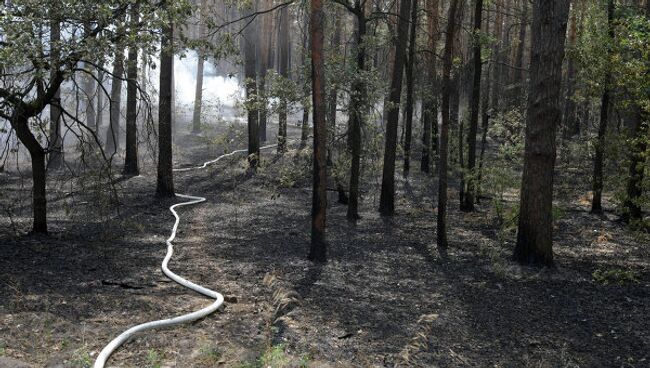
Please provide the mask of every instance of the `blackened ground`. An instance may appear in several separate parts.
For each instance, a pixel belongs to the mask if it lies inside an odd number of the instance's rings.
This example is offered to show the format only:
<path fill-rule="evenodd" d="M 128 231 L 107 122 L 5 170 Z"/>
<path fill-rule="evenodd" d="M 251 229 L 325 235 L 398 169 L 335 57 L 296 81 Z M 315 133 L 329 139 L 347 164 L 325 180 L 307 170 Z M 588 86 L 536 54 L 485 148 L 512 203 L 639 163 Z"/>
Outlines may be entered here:
<path fill-rule="evenodd" d="M 272 149 L 263 154 L 263 167 L 256 175 L 246 172 L 244 156 L 230 158 L 205 170 L 176 174 L 177 192 L 205 196 L 208 202 L 179 212 L 182 218 L 171 268 L 181 275 L 227 295 L 224 310 L 193 324 L 144 334 L 117 351 L 110 366 L 151 367 L 255 366 L 268 357 L 271 345 L 282 345 L 287 366 L 309 365 L 313 366 L 572 367 L 648 367 L 650 332 L 650 244 L 647 234 L 632 233 L 611 214 L 601 217 L 590 215 L 584 199 L 569 193 L 562 200 L 563 215 L 557 220 L 555 245 L 557 266 L 555 270 L 522 268 L 509 261 L 515 233 L 498 225 L 491 201 L 486 199 L 472 215 L 458 212 L 457 192 L 450 190 L 450 247 L 444 251 L 435 246 L 434 179 L 414 172 L 408 181 L 398 180 L 397 215 L 391 219 L 378 217 L 374 183 L 366 184 L 360 221 L 355 225 L 345 220 L 345 209 L 331 193 L 328 217 L 329 263 L 320 266 L 307 262 L 311 193 L 308 176 L 309 152 L 294 150 L 279 158 Z M 205 306 L 209 301 L 167 280 L 159 270 L 173 218 L 166 208 L 179 200 L 160 201 L 153 198 L 154 177 L 149 169 L 146 175 L 119 182 L 120 213 L 104 208 L 111 204 L 103 193 L 66 191 L 64 184 L 52 195 L 49 238 L 21 235 L 28 227 L 29 206 L 18 174 L 1 174 L 2 205 L 13 208 L 17 216 L 2 215 L 0 242 L 0 354 L 43 366 L 85 366 L 109 340 L 133 324 L 184 313 Z M 229 134 L 231 147 L 225 147 L 223 138 L 180 138 L 178 166 L 209 160 L 227 149 L 239 148 L 237 129 Z M 592 275 L 609 272 L 635 280 L 608 284 Z M 509 204 L 517 202 L 513 192 Z"/>

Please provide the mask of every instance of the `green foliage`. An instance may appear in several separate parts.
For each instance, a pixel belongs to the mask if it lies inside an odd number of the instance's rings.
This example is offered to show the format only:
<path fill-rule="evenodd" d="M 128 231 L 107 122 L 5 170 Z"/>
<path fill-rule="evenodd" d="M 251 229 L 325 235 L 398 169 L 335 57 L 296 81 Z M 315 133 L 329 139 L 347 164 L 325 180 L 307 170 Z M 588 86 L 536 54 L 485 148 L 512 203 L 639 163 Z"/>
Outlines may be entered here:
<path fill-rule="evenodd" d="M 597 282 L 604 285 L 623 285 L 631 283 L 639 283 L 638 273 L 632 270 L 627 270 L 618 268 L 610 269 L 605 269 L 599 268 L 592 273 L 593 280 Z"/>
<path fill-rule="evenodd" d="M 146 360 L 147 362 L 147 367 L 150 368 L 160 368 L 162 364 L 162 358 L 161 356 L 156 350 L 150 349 L 147 354 Z"/>
<path fill-rule="evenodd" d="M 80 348 L 74 351 L 72 358 L 70 362 L 73 367 L 78 368 L 88 368 L 92 367 L 93 361 L 87 346 L 84 345 Z"/>

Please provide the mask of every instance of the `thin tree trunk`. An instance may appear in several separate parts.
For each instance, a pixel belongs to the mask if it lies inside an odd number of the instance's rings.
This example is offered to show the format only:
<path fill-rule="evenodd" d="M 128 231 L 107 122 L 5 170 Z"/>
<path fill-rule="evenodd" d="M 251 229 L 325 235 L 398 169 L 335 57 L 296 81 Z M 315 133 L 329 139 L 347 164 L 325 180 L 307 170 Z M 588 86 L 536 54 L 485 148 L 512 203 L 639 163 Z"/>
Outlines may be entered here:
<path fill-rule="evenodd" d="M 126 118 L 126 147 L 125 161 L 123 171 L 123 175 L 139 175 L 138 154 L 137 129 L 137 102 L 138 54 L 138 48 L 133 45 L 129 46 L 127 66 L 127 95 Z M 138 8 L 137 3 L 132 6 L 131 21 L 134 27 L 139 20 L 138 12 Z"/>
<path fill-rule="evenodd" d="M 346 216 L 348 220 L 355 221 L 360 218 L 358 212 L 361 152 L 361 128 L 364 123 L 364 113 L 366 102 L 366 87 L 363 78 L 355 78 L 353 85 L 353 92 L 351 98 L 351 117 L 350 122 L 351 148 L 351 163 L 349 189 L 349 196 L 347 212 Z M 355 23 L 357 28 L 355 33 L 356 61 L 356 72 L 360 73 L 365 70 L 366 48 L 365 49 L 364 39 L 366 32 L 366 25 L 365 10 L 360 1 L 356 0 L 355 5 L 356 16 Z"/>
<path fill-rule="evenodd" d="M 283 78 L 288 79 L 289 77 L 288 71 L 289 59 L 289 13 L 287 7 L 283 7 L 280 12 L 278 50 L 278 55 L 279 61 L 278 65 L 279 73 Z M 278 131 L 278 153 L 284 153 L 287 148 L 287 101 L 284 96 L 280 96 L 280 101 L 278 121 L 279 122 Z"/>
<path fill-rule="evenodd" d="M 427 58 L 429 66 L 426 69 L 427 80 L 429 92 L 424 96 L 422 118 L 423 127 L 422 146 L 422 153 L 420 169 L 425 173 L 430 173 L 431 159 L 433 155 L 433 146 L 436 146 L 437 134 L 432 133 L 437 131 L 437 92 L 436 58 L 435 54 L 438 37 L 438 22 L 439 0 L 427 0 L 427 9 L 428 15 L 427 19 L 428 47 L 428 54 Z"/>
<path fill-rule="evenodd" d="M 529 100 L 527 110 L 524 164 L 521 189 L 520 210 L 516 246 L 514 252 L 514 259 L 521 263 L 530 264 L 553 265 L 552 241 L 553 233 L 552 203 L 553 199 L 553 179 L 556 154 L 556 145 L 555 140 L 556 128 L 561 120 L 561 96 L 562 66 L 564 55 L 564 46 L 569 8 L 569 0 L 535 0 L 533 5 L 532 50 L 530 72 Z"/>
<path fill-rule="evenodd" d="M 450 113 L 450 93 L 452 88 L 451 76 L 453 48 L 456 29 L 456 24 L 458 5 L 458 0 L 451 0 L 449 12 L 444 54 L 443 61 L 443 71 L 442 116 L 442 123 L 440 131 L 439 161 L 438 166 L 439 179 L 438 192 L 437 236 L 437 243 L 439 247 L 447 247 L 448 243 L 446 229 L 447 203 L 448 171 L 448 151 L 449 135 Z"/>
<path fill-rule="evenodd" d="M 413 4 L 411 12 L 411 20 L 409 40 L 408 61 L 406 67 L 407 90 L 406 103 L 405 140 L 404 138 L 404 157 L 403 176 L 407 178 L 410 170 L 410 159 L 412 135 L 412 128 L 414 104 L 414 85 L 413 76 L 415 63 L 416 37 L 418 15 L 418 0 L 413 0 Z"/>
<path fill-rule="evenodd" d="M 591 213 L 602 213 L 603 167 L 605 139 L 609 116 L 611 73 L 608 69 L 605 76 L 604 89 L 601 100 L 600 119 L 597 140 L 595 147 L 595 153 L 592 189 L 593 193 Z M 608 7 L 607 11 L 608 17 L 608 32 L 610 41 L 614 39 L 614 27 L 613 23 L 614 5 L 614 0 L 608 0 Z M 607 54 L 609 58 L 609 50 Z"/>
<path fill-rule="evenodd" d="M 325 97 L 325 74 L 323 48 L 324 40 L 324 16 L 322 0 L 311 0 L 310 23 L 312 79 L 313 119 L 314 124 L 313 155 L 313 186 L 311 220 L 311 245 L 309 255 L 309 259 L 315 262 L 326 262 L 326 242 L 325 235 L 327 202 L 326 187 L 326 177 L 327 173 L 326 160 L 327 138 L 327 127 L 325 119 L 326 110 Z"/>
<path fill-rule="evenodd" d="M 474 206 L 476 189 L 475 185 L 476 149 L 476 139 L 480 106 L 481 77 L 482 73 L 481 46 L 480 39 L 477 38 L 481 31 L 483 4 L 483 0 L 475 0 L 474 19 L 474 35 L 475 33 L 473 59 L 474 64 L 473 71 L 473 82 L 471 95 L 469 131 L 467 138 L 468 154 L 467 171 L 469 175 L 467 179 L 467 190 L 465 194 L 464 200 L 461 204 L 461 210 L 468 211 L 474 211 Z"/>
<path fill-rule="evenodd" d="M 197 55 L 198 59 L 197 63 L 196 84 L 194 104 L 193 108 L 192 129 L 192 134 L 201 134 L 201 125 L 202 103 L 203 88 L 204 70 L 204 53 L 200 50 Z"/>
<path fill-rule="evenodd" d="M 46 234 L 48 232 L 47 225 L 46 179 L 46 161 L 45 152 L 37 140 L 29 129 L 29 119 L 18 112 L 10 122 L 20 142 L 25 145 L 30 155 L 32 168 L 32 173 L 33 187 L 32 192 L 33 222 L 32 233 Z"/>
<path fill-rule="evenodd" d="M 109 116 L 109 124 L 106 135 L 106 150 L 109 155 L 115 155 L 119 149 L 120 134 L 120 123 L 122 91 L 122 81 L 124 73 L 124 50 L 123 46 L 118 44 L 116 48 L 115 56 L 113 64 L 110 103 Z"/>
<path fill-rule="evenodd" d="M 640 107 L 636 106 L 633 115 L 632 144 L 629 156 L 629 175 L 626 188 L 626 198 L 624 202 L 625 211 L 623 219 L 631 223 L 639 222 L 643 219 L 643 215 L 640 200 L 643 193 L 642 185 L 644 177 L 644 164 L 646 160 L 648 133 L 647 123 L 644 123 Z"/>
<path fill-rule="evenodd" d="M 159 111 L 159 121 L 158 142 L 159 148 L 157 172 L 157 181 L 156 196 L 161 197 L 174 197 L 172 149 L 172 107 L 173 85 L 173 63 L 174 53 L 173 49 L 174 31 L 174 27 L 172 23 L 163 26 L 163 31 L 161 43 L 160 70 Z"/>
<path fill-rule="evenodd" d="M 575 99 L 576 81 L 576 67 L 574 57 L 569 55 L 567 64 L 566 91 L 563 119 L 564 138 L 569 138 L 579 134 L 580 126 L 576 117 L 576 103 Z M 571 10 L 571 16 L 569 25 L 568 40 L 568 47 L 571 48 L 575 47 L 577 38 L 577 9 L 574 2 L 574 5 Z"/>
<path fill-rule="evenodd" d="M 98 83 L 96 91 L 97 96 L 96 101 L 97 108 L 96 109 L 96 128 L 95 133 L 99 133 L 99 129 L 103 124 L 103 117 L 104 101 L 103 103 L 104 95 L 104 90 L 103 85 L 104 77 L 104 73 L 101 68 L 101 61 L 100 63 L 100 67 L 97 74 Z"/>
<path fill-rule="evenodd" d="M 257 35 L 257 30 L 254 24 L 249 26 L 244 30 L 245 35 L 243 43 L 244 49 L 244 64 L 245 84 L 247 104 L 248 136 L 248 160 L 250 168 L 254 171 L 256 170 L 259 162 L 260 150 L 259 123 L 259 109 L 258 111 L 259 98 L 257 88 L 256 53 Z M 248 14 L 252 14 L 251 10 Z"/>
<path fill-rule="evenodd" d="M 85 112 L 86 124 L 92 132 L 97 133 L 97 128 L 96 111 L 93 99 L 97 92 L 96 82 L 94 78 L 94 69 L 92 65 L 88 63 L 84 63 L 85 74 L 83 81 L 83 89 L 85 104 Z M 88 34 L 90 31 L 90 23 L 84 23 L 84 33 Z"/>
<path fill-rule="evenodd" d="M 519 103 L 524 101 L 525 93 L 524 95 L 525 72 L 526 66 L 524 60 L 525 48 L 527 36 L 528 18 L 528 4 L 529 0 L 521 0 L 522 7 L 521 11 L 522 11 L 521 23 L 519 29 L 519 39 L 516 51 L 515 62 L 515 67 L 513 70 L 513 84 L 514 82 L 513 95 Z"/>
<path fill-rule="evenodd" d="M 193 111 L 192 126 L 192 134 L 200 134 L 201 132 L 202 97 L 203 93 L 204 66 L 205 60 L 205 52 L 202 47 L 197 52 L 197 62 L 196 85 Z M 199 26 L 198 33 L 199 33 L 198 37 L 203 38 L 205 34 L 207 11 L 207 0 L 201 0 Z"/>
<path fill-rule="evenodd" d="M 397 141 L 399 114 L 406 47 L 408 41 L 409 31 L 409 18 L 411 7 L 411 0 L 403 0 L 400 4 L 397 41 L 395 47 L 395 60 L 393 66 L 389 100 L 391 107 L 387 114 L 386 131 L 381 191 L 379 211 L 382 216 L 392 216 L 394 213 L 395 191 L 395 168 Z"/>
<path fill-rule="evenodd" d="M 48 149 L 49 155 L 47 165 L 49 168 L 56 169 L 62 168 L 64 164 L 63 141 L 61 129 L 61 93 L 59 88 L 55 94 L 50 105 L 49 145 Z M 50 43 L 52 50 L 51 55 L 52 65 L 55 67 L 50 71 L 53 76 L 57 71 L 58 67 L 60 32 L 60 24 L 56 21 L 51 22 Z"/>

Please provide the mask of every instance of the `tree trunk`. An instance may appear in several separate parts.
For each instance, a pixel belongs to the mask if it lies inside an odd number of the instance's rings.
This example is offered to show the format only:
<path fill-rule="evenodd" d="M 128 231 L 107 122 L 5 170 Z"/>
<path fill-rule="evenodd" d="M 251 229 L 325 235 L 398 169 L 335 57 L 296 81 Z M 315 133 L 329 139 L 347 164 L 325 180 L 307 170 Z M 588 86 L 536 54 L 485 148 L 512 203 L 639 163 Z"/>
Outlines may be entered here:
<path fill-rule="evenodd" d="M 411 12 L 411 20 L 409 40 L 408 59 L 406 67 L 407 90 L 406 103 L 406 113 L 404 147 L 404 157 L 403 176 L 407 178 L 410 170 L 410 156 L 412 136 L 412 128 L 414 104 L 414 84 L 413 77 L 415 62 L 416 40 L 417 22 L 418 18 L 417 14 L 418 10 L 418 0 L 413 0 L 413 4 Z"/>
<path fill-rule="evenodd" d="M 256 61 L 259 75 L 258 76 L 257 96 L 259 111 L 258 128 L 259 142 L 264 142 L 267 140 L 268 110 L 268 98 L 266 88 L 266 79 L 269 67 L 271 68 L 271 62 L 273 31 L 273 18 L 267 15 L 261 15 L 260 24 L 256 24 L 254 28 L 255 36 L 255 42 L 257 50 Z M 272 4 L 272 1 L 262 0 L 261 4 Z M 278 140 L 278 147 L 280 146 Z"/>
<path fill-rule="evenodd" d="M 137 87 L 138 71 L 138 48 L 133 45 L 129 46 L 127 66 L 127 95 L 126 118 L 126 150 L 125 161 L 123 171 L 123 175 L 139 175 L 138 154 L 137 129 L 137 95 L 138 91 Z M 132 5 L 131 21 L 134 27 L 138 21 L 138 5 Z"/>
<path fill-rule="evenodd" d="M 192 127 L 192 134 L 201 134 L 201 125 L 202 103 L 203 88 L 204 70 L 205 57 L 203 52 L 199 51 L 197 55 L 198 59 L 197 63 L 196 84 L 194 104 L 193 110 Z"/>
<path fill-rule="evenodd" d="M 116 154 L 119 149 L 120 131 L 120 113 L 122 93 L 122 81 L 124 73 L 124 51 L 123 46 L 118 44 L 116 48 L 115 56 L 113 64 L 111 90 L 109 114 L 109 124 L 106 135 L 106 148 L 107 154 L 112 155 Z"/>
<path fill-rule="evenodd" d="M 157 182 L 156 195 L 159 197 L 174 197 L 172 149 L 172 106 L 173 84 L 173 63 L 174 53 L 173 49 L 174 31 L 174 27 L 171 22 L 163 27 L 161 45 L 160 68 L 159 112 L 159 121 L 158 142 L 159 148 L 157 174 Z"/>
<path fill-rule="evenodd" d="M 27 117 L 25 117 L 18 111 L 10 122 L 20 142 L 25 145 L 30 155 L 32 167 L 32 173 L 33 185 L 32 194 L 33 216 L 33 224 L 32 233 L 46 234 L 48 232 L 47 227 L 46 177 L 46 167 L 45 152 L 37 140 L 29 129 L 29 122 Z"/>
<path fill-rule="evenodd" d="M 61 105 L 60 88 L 55 94 L 50 105 L 49 145 L 48 150 L 49 155 L 47 165 L 49 168 L 56 169 L 62 168 L 64 164 L 63 141 L 61 129 L 61 116 L 62 114 L 60 106 Z M 58 69 L 59 50 L 58 52 L 60 38 L 60 24 L 57 22 L 51 22 L 51 29 L 50 41 L 52 49 L 51 58 L 53 67 L 50 74 L 54 75 Z"/>
<path fill-rule="evenodd" d="M 351 101 L 350 137 L 351 143 L 351 162 L 348 206 L 346 216 L 348 220 L 355 221 L 360 218 L 358 212 L 359 192 L 361 149 L 361 128 L 364 123 L 364 112 L 366 104 L 366 87 L 363 78 L 355 78 L 353 83 Z M 364 42 L 364 38 L 366 33 L 366 25 L 365 10 L 360 1 L 356 0 L 355 5 L 356 17 L 355 21 L 357 28 L 355 33 L 356 61 L 356 73 L 362 73 L 365 69 L 365 65 L 366 51 Z"/>
<path fill-rule="evenodd" d="M 501 49 L 503 37 L 503 16 L 504 12 L 503 5 L 503 0 L 495 0 L 495 25 L 494 34 L 496 41 L 493 48 L 491 58 L 495 60 L 492 75 L 492 92 L 491 96 L 492 100 L 491 104 L 492 108 L 495 112 L 500 110 L 500 101 L 502 86 L 501 86 L 499 77 L 501 70 Z"/>
<path fill-rule="evenodd" d="M 642 185 L 644 177 L 645 164 L 647 151 L 648 129 L 647 123 L 644 123 L 642 116 L 641 108 L 636 105 L 633 115 L 632 144 L 629 155 L 629 175 L 626 188 L 626 198 L 624 202 L 625 212 L 623 218 L 626 221 L 632 223 L 642 221 L 643 215 L 640 200 L 643 193 Z"/>
<path fill-rule="evenodd" d="M 283 78 L 288 79 L 289 49 L 289 13 L 287 7 L 283 7 L 280 12 L 278 50 L 278 55 L 279 61 L 278 65 L 279 73 Z M 280 101 L 278 121 L 279 122 L 278 131 L 278 153 L 284 153 L 287 148 L 287 101 L 284 96 L 280 96 Z"/>
<path fill-rule="evenodd" d="M 97 108 L 96 109 L 96 125 L 97 129 L 94 131 L 97 133 L 99 132 L 99 128 L 103 125 L 103 114 L 104 104 L 103 100 L 104 96 L 104 90 L 103 85 L 104 77 L 104 73 L 100 68 L 97 73 L 97 77 L 98 83 L 96 91 L 97 96 L 96 101 Z M 101 61 L 100 64 L 101 67 Z"/>
<path fill-rule="evenodd" d="M 569 138 L 579 134 L 580 126 L 576 118 L 576 104 L 575 100 L 576 80 L 576 67 L 574 57 L 569 55 L 567 64 L 566 83 L 566 94 L 564 108 L 563 120 L 564 138 Z M 574 5 L 571 10 L 571 16 L 569 25 L 568 40 L 568 48 L 575 48 L 577 37 L 577 9 L 574 2 Z"/>
<path fill-rule="evenodd" d="M 94 67 L 88 63 L 84 63 L 85 74 L 83 78 L 83 89 L 85 104 L 85 111 L 86 125 L 93 133 L 97 133 L 97 128 L 96 111 L 93 99 L 97 92 L 96 82 L 94 78 Z M 91 27 L 90 23 L 84 23 L 84 33 L 90 33 Z"/>
<path fill-rule="evenodd" d="M 409 18 L 411 7 L 411 0 L 403 0 L 400 4 L 397 41 L 395 47 L 395 60 L 393 66 L 389 100 L 391 107 L 387 114 L 386 131 L 382 178 L 379 212 L 384 216 L 392 216 L 394 213 L 395 191 L 395 167 L 399 114 L 406 47 L 408 41 L 409 31 Z"/>
<path fill-rule="evenodd" d="M 420 169 L 425 173 L 430 173 L 432 150 L 438 135 L 432 133 L 437 130 L 437 92 L 436 58 L 435 54 L 438 37 L 438 22 L 439 0 L 427 0 L 427 15 L 428 51 L 427 60 L 429 65 L 426 69 L 427 82 L 429 91 L 423 97 L 423 103 L 422 122 L 423 126 L 422 147 L 422 153 Z"/>
<path fill-rule="evenodd" d="M 474 33 L 475 37 L 474 41 L 473 60 L 474 65 L 473 70 L 473 81 L 470 106 L 470 115 L 469 130 L 467 138 L 468 154 L 467 171 L 470 175 L 467 179 L 467 190 L 465 194 L 464 200 L 461 204 L 461 210 L 468 211 L 474 211 L 474 206 L 476 189 L 475 185 L 476 149 L 476 138 L 478 127 L 478 121 L 480 105 L 481 75 L 482 76 L 481 44 L 478 36 L 481 31 L 483 4 L 483 0 L 475 0 L 474 19 Z"/>
<path fill-rule="evenodd" d="M 610 70 L 606 70 L 604 89 L 601 100 L 600 119 L 597 140 L 595 147 L 595 153 L 592 189 L 593 193 L 591 213 L 602 213 L 603 168 L 605 139 L 609 116 L 611 74 Z M 613 23 L 614 5 L 614 0 L 608 0 L 608 7 L 607 11 L 608 17 L 608 32 L 610 41 L 614 39 L 614 27 Z M 609 57 L 609 49 L 606 56 Z"/>
<path fill-rule="evenodd" d="M 439 179 L 438 192 L 437 236 L 437 243 L 439 247 L 447 247 L 448 244 L 446 230 L 447 202 L 448 172 L 448 151 L 449 135 L 450 113 L 450 95 L 452 87 L 451 83 L 451 75 L 454 38 L 456 30 L 456 22 L 458 6 L 458 0 L 451 0 L 449 11 L 443 63 L 443 71 L 442 116 L 442 123 L 440 131 L 439 161 L 438 166 Z"/>
<path fill-rule="evenodd" d="M 201 132 L 202 97 L 203 91 L 204 66 L 205 60 L 205 52 L 202 47 L 197 52 L 197 62 L 196 85 L 193 111 L 192 126 L 192 134 L 200 134 Z M 205 25 L 207 14 L 207 0 L 201 0 L 199 26 L 198 33 L 199 33 L 198 37 L 201 38 L 205 37 L 205 31 L 206 25 Z"/>
<path fill-rule="evenodd" d="M 529 101 L 527 108 L 524 166 L 521 189 L 520 210 L 516 246 L 514 252 L 514 259 L 521 263 L 530 264 L 553 265 L 552 241 L 553 237 L 553 219 L 552 212 L 553 190 L 553 180 L 556 151 L 555 137 L 556 129 L 561 119 L 561 96 L 562 66 L 564 55 L 564 46 L 569 8 L 569 0 L 535 0 L 533 5 L 532 48 L 530 71 Z"/>
<path fill-rule="evenodd" d="M 324 16 L 322 0 L 311 0 L 310 24 L 312 79 L 313 120 L 314 124 L 313 155 L 313 185 L 311 219 L 311 245 L 309 255 L 309 259 L 315 262 L 326 262 L 326 242 L 325 235 L 327 202 L 326 185 L 326 165 L 327 127 L 325 119 L 326 110 L 325 97 L 325 74 L 323 48 L 324 40 Z"/>
<path fill-rule="evenodd" d="M 529 0 L 521 0 L 522 8 L 522 14 L 521 23 L 519 29 L 519 39 L 516 52 L 515 63 L 515 67 L 513 71 L 514 78 L 513 79 L 514 86 L 513 91 L 513 95 L 519 103 L 523 102 L 525 97 L 524 90 L 526 64 L 524 60 L 525 48 L 527 35 L 528 19 L 528 4 Z"/>
<path fill-rule="evenodd" d="M 254 171 L 258 168 L 260 152 L 259 123 L 259 109 L 258 111 L 259 100 L 257 88 L 257 81 L 256 58 L 257 30 L 254 24 L 250 24 L 244 31 L 245 35 L 243 43 L 244 49 L 244 63 L 245 85 L 247 104 L 246 102 L 248 129 L 248 157 L 249 167 Z M 246 15 L 252 14 L 251 9 Z"/>

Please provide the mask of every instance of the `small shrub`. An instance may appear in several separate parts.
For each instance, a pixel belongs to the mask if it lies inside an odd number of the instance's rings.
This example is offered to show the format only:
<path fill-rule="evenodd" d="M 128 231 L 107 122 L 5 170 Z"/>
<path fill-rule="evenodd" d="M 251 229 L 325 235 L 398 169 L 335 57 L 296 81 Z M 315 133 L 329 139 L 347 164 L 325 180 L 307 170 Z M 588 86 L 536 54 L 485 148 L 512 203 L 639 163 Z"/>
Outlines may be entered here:
<path fill-rule="evenodd" d="M 601 284 L 606 285 L 614 284 L 618 285 L 622 285 L 630 283 L 639 283 L 637 272 L 632 270 L 616 269 L 610 269 L 606 270 L 602 269 L 598 269 L 593 272 L 592 276 L 595 281 Z"/>

